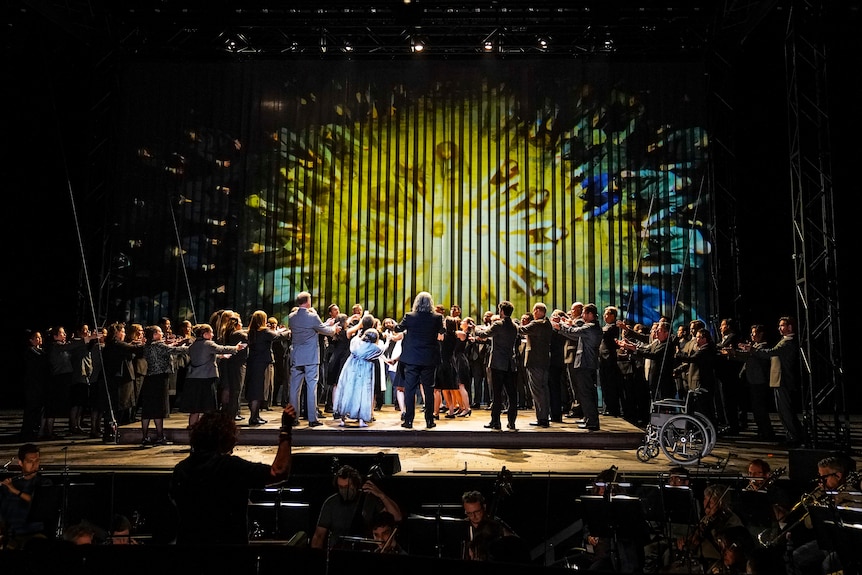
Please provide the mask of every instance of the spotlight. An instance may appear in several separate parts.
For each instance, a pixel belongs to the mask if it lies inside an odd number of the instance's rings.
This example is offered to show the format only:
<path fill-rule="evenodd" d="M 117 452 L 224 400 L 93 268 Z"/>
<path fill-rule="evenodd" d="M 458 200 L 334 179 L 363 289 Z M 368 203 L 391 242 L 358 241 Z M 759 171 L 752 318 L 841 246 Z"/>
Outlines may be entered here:
<path fill-rule="evenodd" d="M 544 37 L 540 37 L 538 40 L 538 46 L 539 50 L 544 51 L 548 50 L 548 39 Z"/>

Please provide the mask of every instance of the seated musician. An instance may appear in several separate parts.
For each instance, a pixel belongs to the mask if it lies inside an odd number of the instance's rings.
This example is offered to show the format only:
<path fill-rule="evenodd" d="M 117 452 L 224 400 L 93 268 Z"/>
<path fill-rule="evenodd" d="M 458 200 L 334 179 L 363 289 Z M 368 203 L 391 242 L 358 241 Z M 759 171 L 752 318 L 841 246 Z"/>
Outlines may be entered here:
<path fill-rule="evenodd" d="M 738 515 L 731 509 L 727 485 L 714 484 L 708 486 L 704 489 L 703 502 L 704 515 L 694 530 L 688 537 L 678 540 L 678 547 L 688 553 L 691 558 L 701 563 L 705 568 L 714 564 L 722 558 L 722 535 L 730 529 L 744 526 Z M 748 533 L 747 527 L 743 530 Z"/>
<path fill-rule="evenodd" d="M 859 474 L 855 472 L 856 466 L 855 461 L 845 456 L 829 456 L 818 461 L 818 487 L 811 493 L 804 496 L 801 502 L 808 509 L 815 507 L 831 507 L 853 503 L 859 497 Z M 824 575 L 841 571 L 841 561 L 836 553 L 821 549 L 816 537 L 792 549 L 792 563 L 800 574 Z M 803 523 L 807 530 L 813 530 L 815 526 L 809 514 Z M 796 531 L 790 531 L 790 537 L 794 539 Z"/>
<path fill-rule="evenodd" d="M 482 561 L 497 560 L 495 553 L 501 551 L 499 541 L 509 541 L 516 535 L 503 521 L 489 513 L 484 495 L 478 491 L 467 491 L 462 496 L 462 504 L 469 524 L 467 537 L 465 558 L 472 560 Z"/>
<path fill-rule="evenodd" d="M 379 543 L 374 552 L 385 554 L 406 554 L 406 552 L 398 543 L 396 539 L 397 523 L 393 515 L 387 511 L 381 511 L 375 515 L 372 521 L 372 538 Z"/>
<path fill-rule="evenodd" d="M 759 458 L 755 458 L 749 462 L 747 471 L 748 473 L 748 484 L 744 489 L 748 491 L 759 491 L 765 489 L 764 485 L 767 479 L 770 475 L 771 469 L 769 463 L 764 460 Z"/>
<path fill-rule="evenodd" d="M 616 524 L 611 528 L 615 530 L 613 535 L 591 532 L 591 527 L 588 523 L 585 527 L 585 541 L 588 554 L 589 563 L 586 568 L 593 571 L 614 571 L 625 573 L 642 572 L 645 563 L 644 546 L 648 537 L 647 525 L 643 524 L 642 537 L 637 528 L 633 529 L 629 526 L 632 535 L 622 535 L 618 532 Z M 611 496 L 624 495 L 625 489 L 617 481 L 618 473 L 616 465 L 597 474 L 591 489 L 591 494 L 604 497 L 609 501 Z"/>

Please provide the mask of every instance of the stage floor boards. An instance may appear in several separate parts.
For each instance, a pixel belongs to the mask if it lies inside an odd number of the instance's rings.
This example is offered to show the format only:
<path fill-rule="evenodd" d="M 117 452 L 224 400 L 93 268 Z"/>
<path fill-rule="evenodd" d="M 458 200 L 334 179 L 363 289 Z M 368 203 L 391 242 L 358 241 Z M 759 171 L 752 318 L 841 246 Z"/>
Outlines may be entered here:
<path fill-rule="evenodd" d="M 440 419 L 436 428 L 426 431 L 423 420 L 416 418 L 412 431 L 401 428 L 399 414 L 390 406 L 375 412 L 375 421 L 367 428 L 360 428 L 351 420 L 342 429 L 329 413 L 320 419 L 325 425 L 310 429 L 304 420 L 294 431 L 294 452 L 297 456 L 312 455 L 335 457 L 341 454 L 397 454 L 402 474 L 427 474 L 458 475 L 499 471 L 502 465 L 515 473 L 593 475 L 615 464 L 623 472 L 641 475 L 660 475 L 676 464 L 662 454 L 645 462 L 637 460 L 636 449 L 643 442 L 644 432 L 620 418 L 601 416 L 602 432 L 579 430 L 574 423 L 553 424 L 549 430 L 530 426 L 535 412 L 522 412 L 517 419 L 518 431 L 489 431 L 483 427 L 489 420 L 489 411 L 476 409 L 468 418 Z M 121 427 L 120 444 L 104 444 L 101 440 L 69 435 L 56 441 L 41 442 L 43 468 L 48 469 L 74 469 L 84 471 L 111 470 L 119 472 L 165 472 L 188 455 L 186 415 L 175 412 L 165 422 L 166 434 L 173 444 L 146 448 L 140 447 L 140 423 Z M 720 438 L 713 450 L 699 463 L 688 466 L 693 473 L 745 475 L 748 460 L 757 457 L 767 459 L 774 468 L 788 465 L 788 449 L 755 439 L 753 432 L 743 432 L 739 437 Z M 274 454 L 279 423 L 276 410 L 262 413 L 270 422 L 264 425 L 252 427 L 240 422 L 240 443 L 234 453 L 251 460 L 270 462 Z M 16 435 L 20 424 L 20 410 L 0 411 L 0 457 L 4 463 L 14 459 L 19 442 Z M 852 416 L 854 442 L 858 437 L 862 421 L 859 416 Z M 62 435 L 65 431 L 61 422 L 56 430 Z M 246 408 L 240 413 L 247 418 Z"/>

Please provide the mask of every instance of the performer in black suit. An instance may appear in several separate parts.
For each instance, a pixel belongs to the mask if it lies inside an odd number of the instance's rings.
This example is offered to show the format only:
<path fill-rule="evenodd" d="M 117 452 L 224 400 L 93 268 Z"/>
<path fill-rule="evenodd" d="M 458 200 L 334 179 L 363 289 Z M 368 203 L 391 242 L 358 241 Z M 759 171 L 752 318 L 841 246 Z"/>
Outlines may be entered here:
<path fill-rule="evenodd" d="M 489 366 L 491 373 L 492 399 L 491 422 L 484 427 L 494 430 L 500 430 L 504 389 L 510 401 L 507 412 L 508 423 L 507 427 L 511 430 L 516 430 L 517 407 L 516 382 L 514 376 L 517 370 L 515 355 L 515 347 L 519 341 L 518 327 L 511 318 L 514 307 L 510 301 L 502 301 L 498 306 L 499 319 L 488 326 L 476 327 L 476 337 L 491 339 L 492 344 L 489 356 Z"/>
<path fill-rule="evenodd" d="M 398 361 L 403 370 L 403 384 L 405 396 L 405 416 L 401 426 L 412 430 L 415 413 L 415 397 L 417 385 L 422 385 L 425 401 L 425 412 L 426 428 L 436 428 L 433 415 L 434 397 L 434 382 L 437 368 L 442 362 L 439 341 L 444 336 L 443 316 L 434 311 L 435 307 L 430 292 L 420 292 L 414 299 L 412 310 L 393 329 L 397 332 L 406 331 L 402 346 L 402 353 Z"/>

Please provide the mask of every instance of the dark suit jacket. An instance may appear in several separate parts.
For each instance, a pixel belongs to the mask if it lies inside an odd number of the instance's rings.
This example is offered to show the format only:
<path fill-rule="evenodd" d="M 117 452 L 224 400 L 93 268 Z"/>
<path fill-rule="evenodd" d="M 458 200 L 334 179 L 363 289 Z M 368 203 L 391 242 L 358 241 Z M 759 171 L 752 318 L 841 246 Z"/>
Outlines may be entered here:
<path fill-rule="evenodd" d="M 519 342 L 518 327 L 510 318 L 503 318 L 486 327 L 476 327 L 476 333 L 481 337 L 490 338 L 492 343 L 488 363 L 488 368 L 504 371 L 517 371 L 517 364 L 515 358 L 516 346 Z"/>
<path fill-rule="evenodd" d="M 549 367 L 551 343 L 554 336 L 554 330 L 550 322 L 546 317 L 539 319 L 533 319 L 529 324 L 518 326 L 519 333 L 527 336 L 524 358 L 524 365 L 527 367 Z"/>
<path fill-rule="evenodd" d="M 688 381 L 689 389 L 695 389 L 702 387 L 711 391 L 715 389 L 716 376 L 714 370 L 717 354 L 716 347 L 712 342 L 695 350 L 686 360 L 689 366 L 688 373 Z"/>
<path fill-rule="evenodd" d="M 408 312 L 395 328 L 396 332 L 406 331 L 402 344 L 402 351 L 399 361 L 404 364 L 425 366 L 438 365 L 442 363 L 440 347 L 438 340 L 438 334 L 444 333 L 443 316 L 433 312 Z"/>

